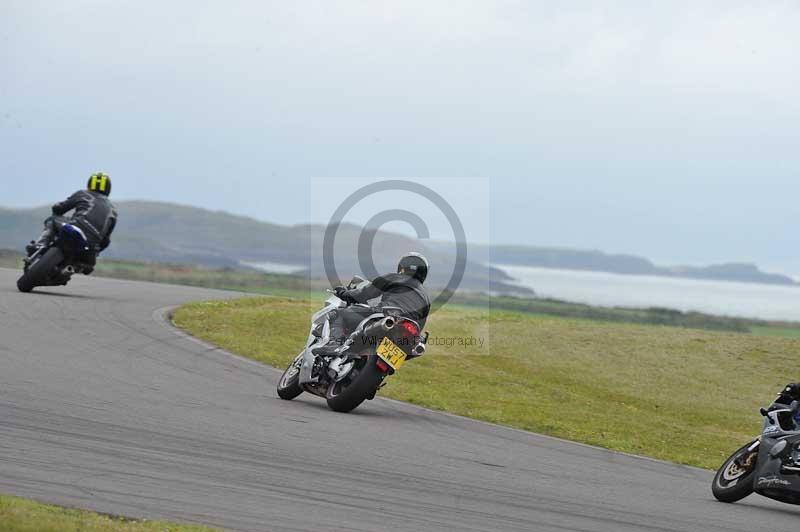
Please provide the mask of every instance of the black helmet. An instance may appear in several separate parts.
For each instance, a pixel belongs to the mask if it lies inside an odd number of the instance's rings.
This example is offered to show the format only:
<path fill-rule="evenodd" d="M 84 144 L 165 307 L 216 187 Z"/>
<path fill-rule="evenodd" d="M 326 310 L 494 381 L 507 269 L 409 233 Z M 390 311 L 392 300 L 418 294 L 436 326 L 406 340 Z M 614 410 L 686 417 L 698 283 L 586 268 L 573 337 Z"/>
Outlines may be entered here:
<path fill-rule="evenodd" d="M 421 283 L 424 283 L 427 276 L 429 267 L 427 259 L 421 254 L 414 252 L 409 252 L 399 260 L 397 273 L 411 275 Z"/>
<path fill-rule="evenodd" d="M 87 189 L 90 191 L 99 193 L 109 197 L 111 190 L 111 181 L 108 175 L 102 172 L 98 172 L 91 175 L 87 184 Z"/>

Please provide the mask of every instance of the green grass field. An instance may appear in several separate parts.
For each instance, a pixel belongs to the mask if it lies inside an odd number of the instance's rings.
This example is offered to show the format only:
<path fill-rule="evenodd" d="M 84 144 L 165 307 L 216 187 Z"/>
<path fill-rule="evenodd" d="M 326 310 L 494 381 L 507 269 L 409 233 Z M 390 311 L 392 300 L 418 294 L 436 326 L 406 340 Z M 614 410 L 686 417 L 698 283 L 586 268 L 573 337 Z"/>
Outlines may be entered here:
<path fill-rule="evenodd" d="M 132 520 L 104 515 L 82 510 L 78 510 L 43 504 L 22 498 L 0 495 L 0 532 L 212 532 L 212 528 L 190 525 L 182 525 L 159 521 Z"/>
<path fill-rule="evenodd" d="M 624 324 L 461 307 L 432 314 L 427 327 L 433 333 L 427 355 L 404 366 L 381 391 L 381 395 L 436 409 L 609 448 L 706 468 L 714 468 L 736 448 L 760 431 L 759 407 L 769 403 L 780 386 L 799 377 L 792 369 L 800 351 L 800 339 L 646 325 Z M 261 297 L 234 301 L 193 303 L 176 311 L 175 324 L 202 338 L 234 352 L 282 368 L 298 353 L 307 335 L 309 315 L 320 303 L 309 300 Z M 448 345 L 450 338 L 483 338 L 483 345 Z"/>

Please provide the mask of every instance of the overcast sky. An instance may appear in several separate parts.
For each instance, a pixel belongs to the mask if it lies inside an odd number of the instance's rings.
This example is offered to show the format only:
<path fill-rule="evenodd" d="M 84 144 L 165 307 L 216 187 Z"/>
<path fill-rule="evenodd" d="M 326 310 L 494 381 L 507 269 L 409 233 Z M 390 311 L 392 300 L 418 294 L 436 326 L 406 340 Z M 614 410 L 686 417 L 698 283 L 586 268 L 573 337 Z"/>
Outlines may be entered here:
<path fill-rule="evenodd" d="M 280 223 L 325 222 L 311 179 L 331 179 L 331 201 L 343 199 L 346 178 L 414 177 L 429 183 L 445 176 L 457 203 L 467 210 L 471 201 L 481 213 L 468 233 L 476 241 L 590 248 L 642 254 L 662 263 L 705 263 L 746 259 L 776 270 L 800 275 L 800 148 L 800 1 L 682 2 L 389 1 L 171 2 L 84 0 L 59 1 L 1 0 L 0 17 L 0 205 L 17 207 L 47 204 L 79 187 L 91 171 L 102 168 L 113 175 L 116 199 L 159 199 L 230 211 Z M 434 236 L 445 235 L 445 226 L 434 225 Z"/>

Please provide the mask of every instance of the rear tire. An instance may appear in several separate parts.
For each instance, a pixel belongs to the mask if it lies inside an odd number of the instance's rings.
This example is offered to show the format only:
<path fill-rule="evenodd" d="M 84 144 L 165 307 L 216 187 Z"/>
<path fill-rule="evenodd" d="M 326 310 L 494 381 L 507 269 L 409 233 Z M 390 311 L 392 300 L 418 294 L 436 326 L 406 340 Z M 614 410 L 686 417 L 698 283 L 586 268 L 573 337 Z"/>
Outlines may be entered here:
<path fill-rule="evenodd" d="M 364 362 L 355 366 L 348 376 L 341 381 L 333 384 L 329 387 L 326 398 L 328 406 L 334 411 L 346 413 L 351 411 L 360 405 L 363 401 L 374 396 L 385 375 L 376 367 L 376 354 L 361 358 Z"/>
<path fill-rule="evenodd" d="M 63 261 L 64 256 L 61 250 L 54 247 L 46 251 L 42 258 L 37 261 L 29 267 L 25 273 L 18 279 L 17 284 L 18 289 L 22 292 L 27 293 L 37 286 L 41 286 L 44 282 L 51 271 Z"/>
<path fill-rule="evenodd" d="M 741 500 L 754 492 L 754 476 L 758 451 L 753 451 L 754 456 L 749 458 L 748 467 L 744 468 L 734 463 L 738 459 L 747 459 L 747 449 L 756 441 L 753 441 L 740 448 L 724 462 L 715 475 L 712 486 L 712 492 L 716 499 L 722 502 L 731 503 Z"/>
<path fill-rule="evenodd" d="M 278 384 L 277 391 L 279 398 L 286 400 L 292 400 L 304 392 L 299 383 L 300 367 L 303 360 L 303 353 L 300 353 L 290 364 L 284 372 L 281 377 Z"/>

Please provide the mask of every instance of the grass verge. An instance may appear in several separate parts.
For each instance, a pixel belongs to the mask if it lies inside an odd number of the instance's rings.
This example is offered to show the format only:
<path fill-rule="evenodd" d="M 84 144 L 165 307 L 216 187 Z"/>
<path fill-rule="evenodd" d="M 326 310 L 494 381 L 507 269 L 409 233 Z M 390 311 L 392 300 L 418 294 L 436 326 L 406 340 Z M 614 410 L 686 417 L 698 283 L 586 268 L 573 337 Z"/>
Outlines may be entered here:
<path fill-rule="evenodd" d="M 86 511 L 39 503 L 31 500 L 10 496 L 0 495 L 0 532 L 210 532 L 215 529 L 200 526 L 175 524 L 161 521 L 134 520 L 104 515 Z"/>
<path fill-rule="evenodd" d="M 432 315 L 428 322 L 431 338 L 427 355 L 404 366 L 381 391 L 382 395 L 435 409 L 618 450 L 706 468 L 714 468 L 736 448 L 761 430 L 758 409 L 770 401 L 779 387 L 798 376 L 776 368 L 793 368 L 800 346 L 800 339 L 771 337 L 660 326 L 622 324 L 461 307 L 457 310 L 446 308 Z M 298 353 L 306 337 L 310 313 L 320 305 L 314 301 L 275 297 L 189 304 L 175 312 L 175 324 L 191 333 L 228 350 L 282 368 Z M 477 339 L 474 345 L 462 340 Z"/>

